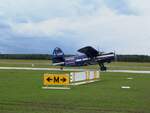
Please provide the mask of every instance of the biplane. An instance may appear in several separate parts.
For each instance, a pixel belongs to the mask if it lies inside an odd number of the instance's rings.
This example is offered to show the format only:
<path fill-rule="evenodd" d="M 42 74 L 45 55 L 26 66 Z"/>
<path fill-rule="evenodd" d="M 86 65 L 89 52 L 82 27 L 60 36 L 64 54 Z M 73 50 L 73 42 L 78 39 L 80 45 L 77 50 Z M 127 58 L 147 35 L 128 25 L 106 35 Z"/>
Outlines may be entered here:
<path fill-rule="evenodd" d="M 92 65 L 99 64 L 101 72 L 102 71 L 106 71 L 107 69 L 107 67 L 103 64 L 108 63 L 109 63 L 115 59 L 115 53 L 113 52 L 106 53 L 97 51 L 96 49 L 90 46 L 85 46 L 87 47 L 84 47 L 78 50 L 78 52 L 83 53 L 80 55 L 75 55 L 67 57 L 65 55 L 63 51 L 58 47 L 55 48 L 53 52 L 52 59 L 52 63 L 53 65 L 64 66 L 83 66 Z"/>

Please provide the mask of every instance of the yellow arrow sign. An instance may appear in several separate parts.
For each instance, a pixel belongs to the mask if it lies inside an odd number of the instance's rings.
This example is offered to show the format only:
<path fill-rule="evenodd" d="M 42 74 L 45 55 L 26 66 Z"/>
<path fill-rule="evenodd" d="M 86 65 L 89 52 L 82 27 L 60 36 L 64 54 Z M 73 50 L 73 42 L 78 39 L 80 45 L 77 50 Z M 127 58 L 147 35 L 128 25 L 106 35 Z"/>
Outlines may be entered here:
<path fill-rule="evenodd" d="M 67 74 L 44 74 L 44 82 L 43 80 L 44 84 L 45 85 L 68 85 L 69 83 L 69 75 Z"/>

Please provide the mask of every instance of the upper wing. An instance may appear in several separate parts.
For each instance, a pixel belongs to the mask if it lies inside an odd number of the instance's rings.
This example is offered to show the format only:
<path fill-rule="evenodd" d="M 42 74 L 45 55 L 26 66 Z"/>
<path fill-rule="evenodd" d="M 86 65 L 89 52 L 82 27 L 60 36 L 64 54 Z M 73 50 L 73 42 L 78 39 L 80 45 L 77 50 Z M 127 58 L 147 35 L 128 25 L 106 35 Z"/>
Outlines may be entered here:
<path fill-rule="evenodd" d="M 78 50 L 78 52 L 80 52 L 86 54 L 88 58 L 89 57 L 92 58 L 98 56 L 99 52 L 97 50 L 90 46 L 85 46 L 87 47 L 84 47 Z"/>

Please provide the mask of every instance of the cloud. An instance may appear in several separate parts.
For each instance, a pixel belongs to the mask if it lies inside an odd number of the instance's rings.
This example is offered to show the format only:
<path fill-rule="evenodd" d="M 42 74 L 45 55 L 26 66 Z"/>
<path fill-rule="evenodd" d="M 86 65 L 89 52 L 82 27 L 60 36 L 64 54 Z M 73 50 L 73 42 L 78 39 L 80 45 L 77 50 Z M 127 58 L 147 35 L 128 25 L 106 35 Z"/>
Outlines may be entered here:
<path fill-rule="evenodd" d="M 148 30 L 150 29 L 149 15 L 148 10 L 149 9 L 147 0 L 113 0 L 115 1 L 107 0 L 92 0 L 94 1 L 86 0 L 80 0 L 72 1 L 64 0 L 60 1 L 58 0 L 54 1 L 50 0 L 45 0 L 44 2 L 40 0 L 33 0 L 29 2 L 28 0 L 16 0 L 19 5 L 15 6 L 15 4 L 11 3 L 10 7 L 16 7 L 12 11 L 5 9 L 7 1 L 3 3 L 3 15 L 6 19 L 9 24 L 9 36 L 10 40 L 8 41 L 10 45 L 16 45 L 13 51 L 17 50 L 17 52 L 30 52 L 49 52 L 49 48 L 53 48 L 55 46 L 59 46 L 65 49 L 66 52 L 70 53 L 83 46 L 90 45 L 101 48 L 101 50 L 109 51 L 114 50 L 121 54 L 150 54 L 150 46 L 148 42 L 150 42 L 150 34 Z M 25 45 L 31 46 L 28 50 L 24 49 Z M 9 12 L 10 16 L 6 16 L 5 12 Z M 11 51 L 8 46 L 7 51 Z M 19 16 L 13 16 L 15 13 Z M 4 33 L 2 37 L 6 37 Z M 36 3 L 35 7 L 32 6 Z M 1 29 L 4 29 L 3 25 Z M 21 40 L 25 40 L 22 43 Z"/>
<path fill-rule="evenodd" d="M 139 15 L 144 16 L 150 16 L 149 9 L 150 11 L 149 3 L 150 5 L 150 1 L 148 0 L 141 0 L 143 1 L 139 0 L 128 0 L 126 1 L 128 4 L 132 9 L 133 10 L 136 12 L 138 12 Z"/>

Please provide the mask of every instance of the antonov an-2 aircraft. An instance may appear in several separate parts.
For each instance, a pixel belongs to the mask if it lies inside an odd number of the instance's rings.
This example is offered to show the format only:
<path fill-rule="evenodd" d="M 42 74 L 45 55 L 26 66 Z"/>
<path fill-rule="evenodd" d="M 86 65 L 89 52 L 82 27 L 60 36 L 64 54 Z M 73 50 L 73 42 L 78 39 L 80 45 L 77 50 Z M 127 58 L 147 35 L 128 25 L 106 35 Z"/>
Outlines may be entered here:
<path fill-rule="evenodd" d="M 64 66 L 81 66 L 92 65 L 99 64 L 101 72 L 102 71 L 106 71 L 108 67 L 104 66 L 104 63 L 109 63 L 113 60 L 115 59 L 115 54 L 114 52 L 106 53 L 100 52 L 95 49 L 94 48 L 90 46 L 85 46 L 87 47 L 84 47 L 78 50 L 78 52 L 82 53 L 82 55 L 76 55 L 68 57 L 65 57 L 64 53 L 63 52 L 60 48 L 56 47 L 53 52 L 52 61 L 53 65 Z"/>

